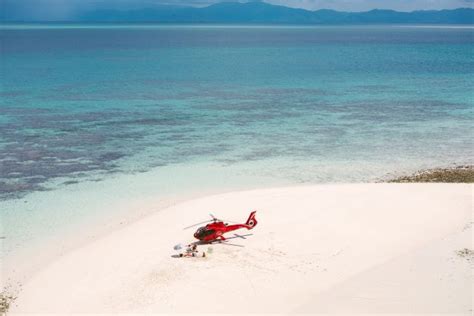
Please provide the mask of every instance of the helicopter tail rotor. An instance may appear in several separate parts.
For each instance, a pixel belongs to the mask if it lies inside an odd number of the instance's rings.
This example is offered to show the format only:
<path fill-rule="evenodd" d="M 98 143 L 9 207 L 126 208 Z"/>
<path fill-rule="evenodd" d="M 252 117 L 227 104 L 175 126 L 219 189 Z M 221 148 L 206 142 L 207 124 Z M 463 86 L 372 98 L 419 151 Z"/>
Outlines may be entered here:
<path fill-rule="evenodd" d="M 248 227 L 248 229 L 251 229 L 256 226 L 258 222 L 257 221 L 255 217 L 256 211 L 252 211 L 249 216 L 248 220 L 247 220 L 246 224 Z"/>

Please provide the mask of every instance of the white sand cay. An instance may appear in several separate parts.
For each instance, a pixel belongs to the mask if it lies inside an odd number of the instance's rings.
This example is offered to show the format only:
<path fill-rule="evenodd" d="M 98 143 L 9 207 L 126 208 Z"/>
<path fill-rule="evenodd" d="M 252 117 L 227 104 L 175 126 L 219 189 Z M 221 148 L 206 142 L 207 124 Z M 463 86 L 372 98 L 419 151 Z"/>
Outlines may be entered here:
<path fill-rule="evenodd" d="M 386 313 L 413 314 L 426 313 L 471 314 L 474 258 L 460 256 L 455 252 L 464 248 L 472 249 L 472 185 L 454 184 L 351 184 L 269 189 L 216 195 L 186 202 L 159 212 L 61 257 L 34 276 L 24 287 L 12 311 L 16 313 L 115 313 L 119 312 L 194 313 L 230 312 L 235 313 Z M 182 230 L 185 226 L 205 220 L 210 212 L 225 219 L 244 222 L 252 209 L 257 209 L 258 225 L 245 240 L 236 238 L 231 242 L 245 246 L 213 245 L 213 253 L 206 258 L 173 258 L 173 246 L 179 242 L 191 242 L 194 229 Z"/>

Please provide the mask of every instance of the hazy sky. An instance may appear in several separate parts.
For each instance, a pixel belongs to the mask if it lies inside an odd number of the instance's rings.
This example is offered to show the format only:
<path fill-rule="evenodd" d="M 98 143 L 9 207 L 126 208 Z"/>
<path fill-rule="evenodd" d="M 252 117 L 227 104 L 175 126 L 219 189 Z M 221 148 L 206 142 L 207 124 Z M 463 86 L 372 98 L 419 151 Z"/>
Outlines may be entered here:
<path fill-rule="evenodd" d="M 3 10 L 7 15 L 26 14 L 35 18 L 58 19 L 65 19 L 79 12 L 92 9 L 119 9 L 123 10 L 130 9 L 148 8 L 162 4 L 168 4 L 192 6 L 204 6 L 215 3 L 225 1 L 223 0 L 0 0 L 0 10 Z M 264 0 L 269 3 L 312 10 L 315 10 L 324 8 L 342 11 L 365 11 L 377 8 L 384 9 L 392 9 L 400 11 L 427 10 L 452 9 L 462 7 L 473 7 L 474 0 Z"/>

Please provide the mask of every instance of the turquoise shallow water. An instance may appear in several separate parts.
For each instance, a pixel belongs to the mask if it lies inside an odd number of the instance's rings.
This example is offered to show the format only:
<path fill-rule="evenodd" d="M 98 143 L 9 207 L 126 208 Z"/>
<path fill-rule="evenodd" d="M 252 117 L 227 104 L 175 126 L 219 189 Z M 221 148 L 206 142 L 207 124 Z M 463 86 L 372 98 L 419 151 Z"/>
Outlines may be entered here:
<path fill-rule="evenodd" d="M 133 175 L 159 169 L 189 172 L 189 167 L 211 164 L 213 172 L 225 174 L 225 185 L 231 186 L 244 176 L 250 184 L 253 178 L 265 177 L 266 182 L 311 183 L 371 181 L 390 173 L 458 163 L 472 163 L 473 145 L 472 141 L 474 65 L 474 30 L 470 28 L 429 28 L 380 26 L 358 27 L 156 26 L 24 26 L 0 26 L 1 60 L 0 111 L 0 197 L 3 201 L 3 218 L 19 231 L 23 231 L 19 219 L 28 215 L 20 201 L 31 201 L 40 191 L 54 190 L 92 180 L 99 181 L 122 174 Z M 190 187 L 199 187 L 207 178 L 178 175 Z M 157 188 L 165 187 L 169 178 L 154 178 Z M 207 185 L 222 187 L 222 179 Z M 31 222 L 29 228 L 42 224 Z"/>

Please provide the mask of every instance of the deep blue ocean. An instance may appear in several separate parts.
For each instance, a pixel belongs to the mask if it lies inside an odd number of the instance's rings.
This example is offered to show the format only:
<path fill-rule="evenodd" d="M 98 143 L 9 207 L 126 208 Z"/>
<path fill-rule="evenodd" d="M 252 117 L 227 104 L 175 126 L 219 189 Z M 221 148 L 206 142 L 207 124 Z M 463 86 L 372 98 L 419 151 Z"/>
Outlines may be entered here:
<path fill-rule="evenodd" d="M 4 199 L 20 197 L 33 191 L 46 189 L 52 180 L 63 179 L 66 184 L 78 182 L 98 174 L 141 172 L 173 164 L 206 161 L 224 165 L 257 162 L 255 172 L 275 173 L 298 182 L 316 182 L 371 181 L 389 172 L 470 162 L 473 154 L 472 136 L 474 69 L 474 32 L 473 28 L 368 26 L 327 27 L 120 25 L 93 26 L 67 25 L 15 25 L 0 27 L 1 59 L 0 113 L 0 197 Z M 294 168 L 300 168 L 298 180 Z"/>
<path fill-rule="evenodd" d="M 371 181 L 424 168 L 473 163 L 474 29 L 470 27 L 350 26 L 331 27 L 179 25 L 0 25 L 0 188 L 1 234 L 8 239 L 2 250 L 6 253 L 95 214 L 118 211 L 120 205 L 143 196 L 178 196 L 184 192 L 277 184 L 321 183 Z"/>

